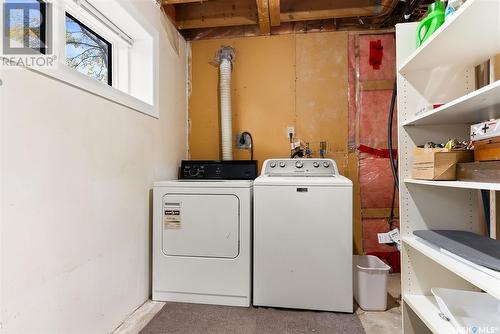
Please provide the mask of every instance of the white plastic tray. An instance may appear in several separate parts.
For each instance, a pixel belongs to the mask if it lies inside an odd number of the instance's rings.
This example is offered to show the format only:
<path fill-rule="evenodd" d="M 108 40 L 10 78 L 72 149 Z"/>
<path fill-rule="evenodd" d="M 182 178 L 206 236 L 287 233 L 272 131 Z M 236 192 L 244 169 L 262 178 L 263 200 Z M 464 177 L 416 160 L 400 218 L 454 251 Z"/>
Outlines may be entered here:
<path fill-rule="evenodd" d="M 442 288 L 432 288 L 431 291 L 435 298 L 441 311 L 452 323 L 459 333 L 500 333 L 500 301 L 486 293 Z"/>

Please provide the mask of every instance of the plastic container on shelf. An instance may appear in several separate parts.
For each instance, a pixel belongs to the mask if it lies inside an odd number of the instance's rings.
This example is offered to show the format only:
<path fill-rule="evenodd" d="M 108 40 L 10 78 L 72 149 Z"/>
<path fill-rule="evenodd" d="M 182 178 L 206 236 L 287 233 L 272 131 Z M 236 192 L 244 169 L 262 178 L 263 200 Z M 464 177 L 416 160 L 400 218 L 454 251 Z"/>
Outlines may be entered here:
<path fill-rule="evenodd" d="M 449 0 L 445 11 L 445 21 L 449 19 L 465 2 L 465 0 Z"/>
<path fill-rule="evenodd" d="M 428 10 L 427 15 L 419 24 L 417 28 L 416 41 L 417 39 L 417 48 L 434 33 L 445 21 L 445 6 L 444 2 L 436 1 L 428 6 Z"/>
<path fill-rule="evenodd" d="M 354 280 L 354 296 L 356 301 L 361 308 L 366 311 L 385 311 L 387 308 L 387 293 L 388 275 L 390 267 L 382 261 L 377 256 L 367 255 L 359 256 L 355 255 L 353 260 Z"/>
<path fill-rule="evenodd" d="M 452 324 L 457 329 L 457 333 L 497 333 L 500 329 L 500 301 L 486 293 L 474 291 L 470 291 L 433 287 L 431 290 L 442 313 Z"/>

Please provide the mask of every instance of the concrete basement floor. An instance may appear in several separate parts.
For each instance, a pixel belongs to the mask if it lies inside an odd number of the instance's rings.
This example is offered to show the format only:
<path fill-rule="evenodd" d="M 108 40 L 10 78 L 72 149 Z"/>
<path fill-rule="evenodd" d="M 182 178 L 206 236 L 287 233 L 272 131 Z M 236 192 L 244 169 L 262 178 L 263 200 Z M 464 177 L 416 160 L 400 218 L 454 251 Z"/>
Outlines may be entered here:
<path fill-rule="evenodd" d="M 384 312 L 367 312 L 362 310 L 358 307 L 355 312 L 362 324 L 366 334 L 374 334 L 401 333 L 402 329 L 401 316 L 401 295 L 400 274 L 390 274 L 388 286 L 388 309 Z M 140 307 L 124 322 L 112 333 L 115 334 L 138 334 L 153 318 L 162 308 L 166 304 L 162 302 L 147 301 Z"/>
<path fill-rule="evenodd" d="M 401 286 L 400 273 L 396 274 L 390 274 L 388 281 L 388 309 L 384 312 L 372 312 L 364 311 L 359 308 L 355 311 L 359 318 L 362 324 L 366 334 L 402 333 L 401 296 Z"/>

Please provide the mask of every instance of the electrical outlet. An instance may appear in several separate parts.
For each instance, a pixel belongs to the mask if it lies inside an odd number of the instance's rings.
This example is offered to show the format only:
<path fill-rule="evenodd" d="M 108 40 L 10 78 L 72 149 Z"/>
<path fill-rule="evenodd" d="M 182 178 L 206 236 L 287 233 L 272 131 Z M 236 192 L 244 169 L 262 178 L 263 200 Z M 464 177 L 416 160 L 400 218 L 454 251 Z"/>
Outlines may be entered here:
<path fill-rule="evenodd" d="M 292 138 L 295 136 L 295 128 L 293 126 L 289 126 L 288 128 L 287 126 L 287 139 L 290 139 L 290 134 Z"/>
<path fill-rule="evenodd" d="M 239 149 L 249 149 L 251 146 L 251 140 L 249 135 L 248 134 L 238 133 L 236 137 L 236 147 Z"/>

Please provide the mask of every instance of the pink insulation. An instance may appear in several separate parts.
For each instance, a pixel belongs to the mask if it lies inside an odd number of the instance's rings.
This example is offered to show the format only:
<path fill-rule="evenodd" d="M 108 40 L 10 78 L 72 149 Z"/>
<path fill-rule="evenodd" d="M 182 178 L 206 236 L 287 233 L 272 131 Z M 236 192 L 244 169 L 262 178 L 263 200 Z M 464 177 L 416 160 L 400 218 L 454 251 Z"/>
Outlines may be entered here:
<path fill-rule="evenodd" d="M 359 35 L 359 63 L 360 79 L 361 81 L 374 80 L 394 80 L 396 74 L 395 63 L 396 65 L 395 48 L 395 39 L 394 34 L 376 34 L 374 35 Z M 379 69 L 375 70 L 373 68 L 370 64 L 370 42 L 380 40 L 383 48 L 383 53 L 382 62 Z"/>
<path fill-rule="evenodd" d="M 388 159 L 376 157 L 361 152 L 359 162 L 360 191 L 361 193 L 361 208 L 389 208 L 391 207 L 394 182 Z M 396 197 L 396 208 L 398 204 L 397 197 Z"/>
<path fill-rule="evenodd" d="M 392 252 L 396 250 L 396 247 L 383 244 L 379 244 L 377 236 L 378 233 L 384 233 L 389 231 L 389 225 L 387 219 L 363 219 L 363 235 L 364 251 L 365 253 L 378 252 Z M 395 227 L 399 227 L 399 222 L 395 223 Z"/>
<path fill-rule="evenodd" d="M 359 119 L 360 124 L 359 133 L 359 144 L 368 146 L 374 148 L 387 148 L 387 136 L 388 116 L 392 92 L 389 90 L 376 90 L 372 91 L 364 91 L 360 92 L 360 101 L 358 105 Z M 397 120 L 394 116 L 393 131 L 393 144 L 395 148 L 397 145 Z"/>
<path fill-rule="evenodd" d="M 387 149 L 387 130 L 389 109 L 392 91 L 391 86 L 396 74 L 395 49 L 395 37 L 393 33 L 383 34 L 371 34 L 367 35 L 351 33 L 348 40 L 349 106 L 349 148 L 356 148 L 362 145 L 376 149 Z M 391 207 L 392 201 L 394 182 L 388 158 L 377 157 L 368 153 L 359 153 L 359 178 L 362 209 L 387 209 Z M 362 220 L 364 252 L 396 252 L 395 247 L 378 244 L 377 233 L 389 231 L 388 218 Z M 380 67 L 370 65 L 370 42 L 378 43 L 379 39 L 382 47 L 382 55 Z M 394 118 L 393 131 L 393 145 L 397 148 L 397 120 Z M 398 207 L 397 194 L 394 207 Z"/>

